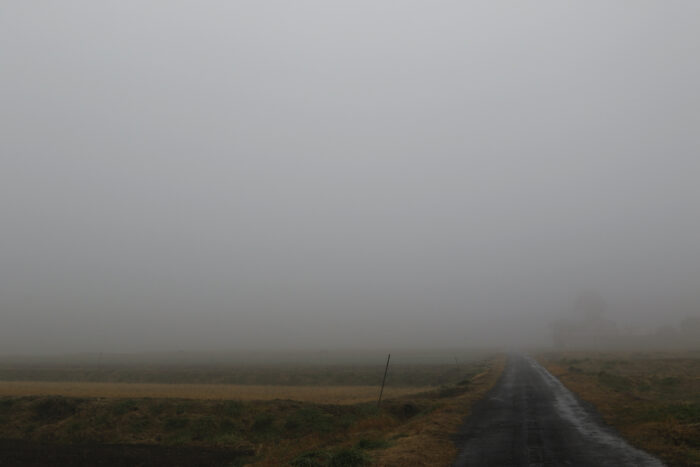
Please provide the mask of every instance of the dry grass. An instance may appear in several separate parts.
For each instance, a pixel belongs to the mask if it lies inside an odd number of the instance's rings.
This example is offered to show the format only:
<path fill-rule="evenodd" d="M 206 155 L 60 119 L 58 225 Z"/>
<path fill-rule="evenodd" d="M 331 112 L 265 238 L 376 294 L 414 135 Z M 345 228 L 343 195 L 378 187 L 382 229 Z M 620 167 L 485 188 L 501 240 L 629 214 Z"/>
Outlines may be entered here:
<path fill-rule="evenodd" d="M 318 434 L 294 440 L 278 440 L 276 444 L 263 447 L 259 461 L 254 465 L 269 467 L 289 464 L 291 460 L 303 453 L 314 452 L 333 452 L 339 449 L 355 449 L 364 440 L 373 440 L 383 444 L 380 448 L 368 451 L 372 460 L 371 465 L 382 466 L 424 466 L 449 465 L 457 455 L 457 449 L 451 438 L 458 430 L 474 403 L 484 397 L 485 393 L 494 385 L 501 373 L 504 365 L 504 358 L 494 358 L 481 365 L 482 372 L 468 377 L 469 383 L 459 395 L 447 395 L 433 388 L 433 392 L 412 397 L 408 396 L 386 401 L 380 410 L 353 423 L 341 437 L 331 434 Z M 416 412 L 407 415 L 406 408 Z"/>
<path fill-rule="evenodd" d="M 620 352 L 616 353 L 569 352 L 544 355 L 541 359 L 549 371 L 556 376 L 570 389 L 583 399 L 595 405 L 606 421 L 613 426 L 633 444 L 658 456 L 671 466 L 700 466 L 700 358 L 699 354 L 641 353 Z"/>
<path fill-rule="evenodd" d="M 158 398 L 209 399 L 263 400 L 286 399 L 308 402 L 345 405 L 372 401 L 377 399 L 379 390 L 377 386 L 302 386 L 256 385 L 190 384 L 122 383 L 66 382 L 12 382 L 0 381 L 0 396 L 30 396 L 56 395 L 72 397 L 125 398 Z M 383 397 L 392 398 L 428 391 L 429 387 L 386 387 Z"/>
<path fill-rule="evenodd" d="M 447 399 L 431 413 L 423 417 L 415 419 L 402 426 L 392 430 L 394 445 L 377 455 L 376 466 L 423 466 L 450 465 L 458 454 L 457 449 L 451 437 L 456 433 L 469 413 L 473 404 L 484 397 L 487 392 L 494 386 L 501 374 L 505 363 L 505 358 L 499 358 L 492 361 L 489 368 L 471 379 L 468 391 L 457 397 Z"/>
<path fill-rule="evenodd" d="M 457 454 L 452 438 L 476 401 L 482 398 L 498 379 L 503 367 L 503 359 L 494 357 L 462 365 L 460 382 L 439 387 L 390 387 L 385 390 L 385 399 L 379 409 L 375 402 L 378 390 L 377 386 L 287 386 L 257 385 L 36 382 L 0 382 L 0 421 L 0 438 L 67 444 L 75 443 L 150 444 L 165 446 L 194 446 L 227 448 L 241 454 L 241 462 L 252 462 L 264 466 L 288 465 L 296 459 L 295 465 L 354 465 L 370 459 L 373 466 L 411 466 L 448 465 Z M 434 368 L 427 368 L 427 374 L 441 373 Z"/>

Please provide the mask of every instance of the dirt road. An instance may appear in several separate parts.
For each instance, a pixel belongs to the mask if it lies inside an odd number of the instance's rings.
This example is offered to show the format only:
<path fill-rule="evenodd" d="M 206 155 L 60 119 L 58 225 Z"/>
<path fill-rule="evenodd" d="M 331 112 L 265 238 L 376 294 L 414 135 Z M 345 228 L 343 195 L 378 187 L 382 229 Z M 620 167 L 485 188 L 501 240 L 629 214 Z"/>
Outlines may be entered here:
<path fill-rule="evenodd" d="M 501 379 L 485 398 L 477 404 L 455 439 L 461 453 L 453 465 L 458 466 L 631 466 L 640 467 L 663 466 L 660 461 L 626 443 L 618 434 L 605 425 L 592 407 L 578 399 L 544 368 L 531 358 L 520 354 L 513 354 L 509 359 Z"/>

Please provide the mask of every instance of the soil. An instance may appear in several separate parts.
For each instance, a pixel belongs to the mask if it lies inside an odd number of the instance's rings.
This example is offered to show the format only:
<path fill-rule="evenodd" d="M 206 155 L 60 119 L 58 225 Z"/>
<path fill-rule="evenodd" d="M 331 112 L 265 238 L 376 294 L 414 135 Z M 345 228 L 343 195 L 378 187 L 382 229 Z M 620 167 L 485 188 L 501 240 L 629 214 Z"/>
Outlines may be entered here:
<path fill-rule="evenodd" d="M 96 466 L 114 467 L 121 466 L 141 467 L 152 466 L 191 466 L 195 465 L 222 466 L 234 465 L 235 461 L 241 458 L 241 454 L 232 450 L 208 448 L 142 445 L 68 444 L 64 445 L 39 443 L 30 441 L 0 439 L 0 466 L 74 466 L 81 467 Z"/>

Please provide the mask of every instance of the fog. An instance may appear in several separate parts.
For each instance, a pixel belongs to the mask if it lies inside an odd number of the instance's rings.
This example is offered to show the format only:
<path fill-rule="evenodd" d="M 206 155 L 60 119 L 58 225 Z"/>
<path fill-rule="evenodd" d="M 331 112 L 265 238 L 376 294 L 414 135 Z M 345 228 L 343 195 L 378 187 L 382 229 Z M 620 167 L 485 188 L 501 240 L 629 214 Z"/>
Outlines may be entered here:
<path fill-rule="evenodd" d="M 125 352 L 234 349 L 425 348 L 552 344 L 550 323 L 571 317 L 580 293 L 594 293 L 606 302 L 607 316 L 623 329 L 653 330 L 700 313 L 700 59 L 700 3 L 691 1 L 581 2 L 254 1 L 154 2 L 1 2 L 0 15 L 0 353 Z"/>

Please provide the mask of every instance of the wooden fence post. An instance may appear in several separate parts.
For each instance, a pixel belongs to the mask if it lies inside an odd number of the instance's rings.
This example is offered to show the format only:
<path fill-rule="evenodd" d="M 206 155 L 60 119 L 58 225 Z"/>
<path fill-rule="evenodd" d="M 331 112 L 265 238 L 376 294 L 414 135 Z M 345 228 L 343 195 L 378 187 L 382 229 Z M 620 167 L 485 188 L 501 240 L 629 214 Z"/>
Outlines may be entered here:
<path fill-rule="evenodd" d="M 388 354 L 388 356 L 384 374 L 381 388 L 377 405 L 378 408 L 381 404 L 382 396 L 385 384 L 388 371 L 389 363 L 391 354 Z"/>

